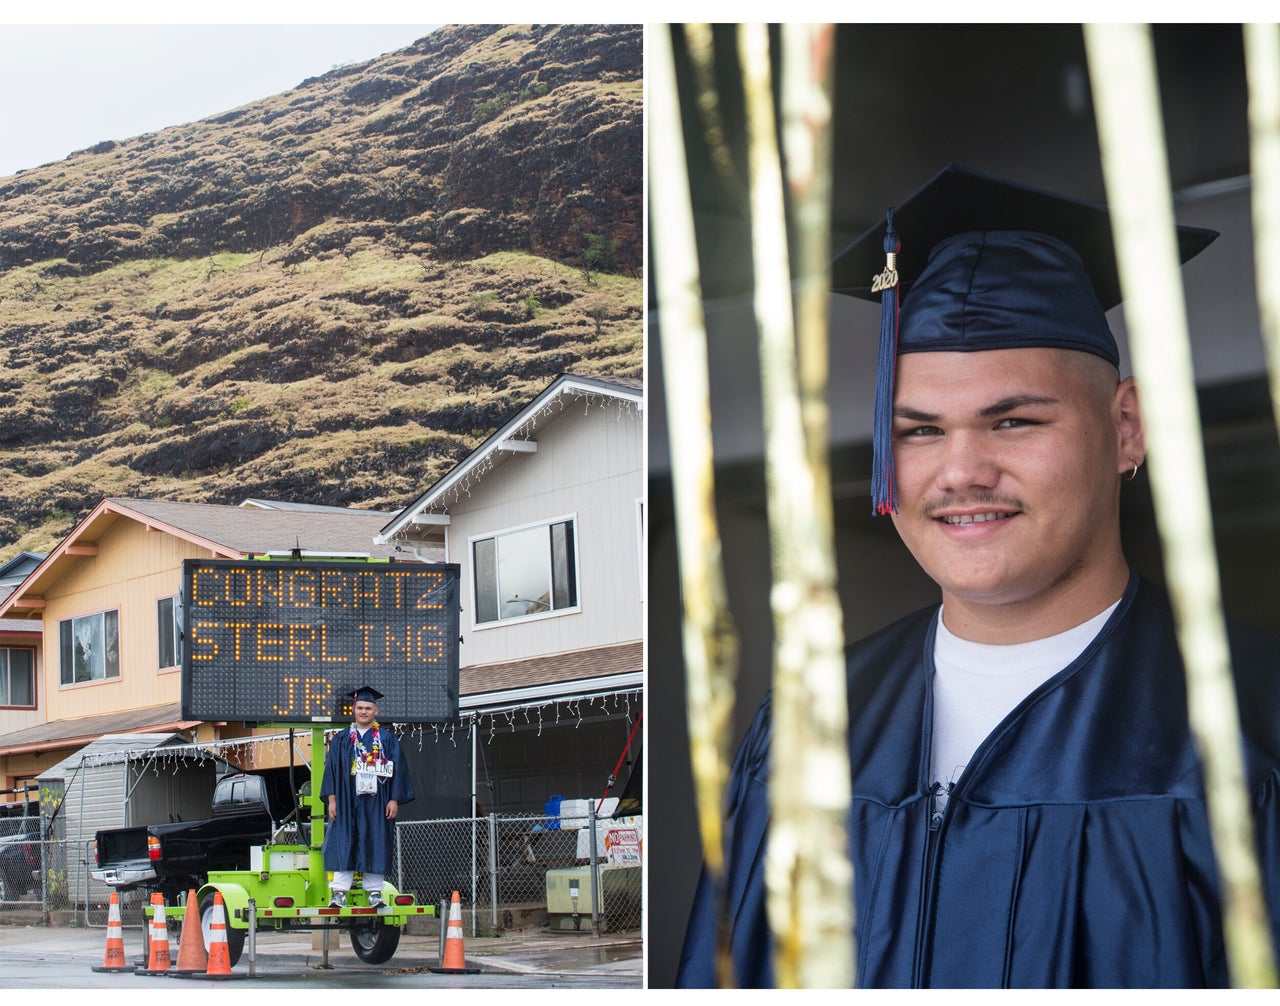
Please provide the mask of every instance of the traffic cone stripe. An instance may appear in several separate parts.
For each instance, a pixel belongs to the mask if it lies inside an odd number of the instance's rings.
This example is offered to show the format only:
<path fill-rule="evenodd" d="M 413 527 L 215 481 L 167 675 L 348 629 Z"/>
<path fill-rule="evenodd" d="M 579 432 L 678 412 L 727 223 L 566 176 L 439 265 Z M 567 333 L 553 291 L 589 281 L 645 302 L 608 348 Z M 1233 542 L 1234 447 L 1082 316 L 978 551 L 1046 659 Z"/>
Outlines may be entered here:
<path fill-rule="evenodd" d="M 126 963 L 118 892 L 112 890 L 110 898 L 106 945 L 103 966 L 90 969 L 96 972 L 132 972 L 136 969 Z"/>
<path fill-rule="evenodd" d="M 164 899 L 160 893 L 152 893 L 151 902 L 153 912 L 149 927 L 150 952 L 147 967 L 136 971 L 135 974 L 150 975 L 168 974 L 171 964 Z"/>
<path fill-rule="evenodd" d="M 229 952 L 226 933 L 226 919 L 223 899 L 220 892 L 215 892 L 213 912 L 210 924 L 210 944 L 208 952 L 208 963 L 206 975 L 230 975 L 231 971 L 229 959 Z"/>
<path fill-rule="evenodd" d="M 437 973 L 455 973 L 470 974 L 477 973 L 479 969 L 466 967 L 459 892 L 453 891 L 446 935 L 445 952 L 440 966 L 428 969 Z"/>

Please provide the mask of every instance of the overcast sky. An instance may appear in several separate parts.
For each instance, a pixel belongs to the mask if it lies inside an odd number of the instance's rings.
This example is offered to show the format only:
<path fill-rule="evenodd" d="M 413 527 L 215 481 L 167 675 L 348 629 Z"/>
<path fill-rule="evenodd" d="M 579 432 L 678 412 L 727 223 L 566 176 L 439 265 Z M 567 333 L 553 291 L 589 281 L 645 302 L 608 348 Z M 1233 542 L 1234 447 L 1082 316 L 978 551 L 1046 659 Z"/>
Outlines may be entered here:
<path fill-rule="evenodd" d="M 30 25 L 0 24 L 0 177 L 56 160 L 104 140 L 121 140 L 174 125 L 190 122 L 281 92 L 341 64 L 361 62 L 408 45 L 430 32 L 432 25 L 392 24 L 62 24 Z"/>

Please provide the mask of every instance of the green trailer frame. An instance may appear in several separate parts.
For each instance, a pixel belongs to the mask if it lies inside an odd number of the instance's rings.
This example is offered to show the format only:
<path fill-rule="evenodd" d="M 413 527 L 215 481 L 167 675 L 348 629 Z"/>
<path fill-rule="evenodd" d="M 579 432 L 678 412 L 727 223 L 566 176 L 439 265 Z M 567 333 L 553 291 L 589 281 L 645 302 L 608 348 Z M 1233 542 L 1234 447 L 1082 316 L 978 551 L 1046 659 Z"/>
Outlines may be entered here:
<path fill-rule="evenodd" d="M 327 932 L 333 929 L 348 929 L 354 953 L 365 963 L 380 964 L 392 958 L 403 928 L 413 916 L 436 916 L 435 906 L 418 904 L 413 895 L 401 894 L 393 885 L 384 882 L 382 907 L 369 906 L 365 892 L 359 886 L 348 893 L 348 902 L 343 908 L 329 907 L 330 887 L 322 851 L 327 809 L 318 795 L 322 789 L 324 760 L 324 726 L 313 724 L 281 724 L 272 726 L 292 730 L 311 729 L 311 783 L 308 795 L 295 797 L 301 807 L 310 813 L 309 844 L 269 844 L 262 847 L 260 869 L 211 871 L 196 894 L 206 948 L 209 944 L 216 894 L 222 895 L 229 957 L 232 967 L 240 960 L 252 920 L 255 933 L 287 931 Z M 328 940 L 323 941 L 327 964 Z"/>

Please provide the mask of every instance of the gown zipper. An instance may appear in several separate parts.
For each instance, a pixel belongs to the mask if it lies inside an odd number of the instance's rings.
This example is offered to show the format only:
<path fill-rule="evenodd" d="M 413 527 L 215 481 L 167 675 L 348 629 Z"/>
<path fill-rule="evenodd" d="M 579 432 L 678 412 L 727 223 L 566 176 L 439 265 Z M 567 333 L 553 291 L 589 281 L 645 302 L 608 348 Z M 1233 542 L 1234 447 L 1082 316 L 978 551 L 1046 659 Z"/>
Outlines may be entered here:
<path fill-rule="evenodd" d="M 940 851 L 942 826 L 945 820 L 946 803 L 940 809 L 938 797 L 945 792 L 949 795 L 954 785 L 949 782 L 945 788 L 941 782 L 935 782 L 930 789 L 930 794 L 926 806 L 928 817 L 928 837 L 925 854 L 924 872 L 921 891 L 921 910 L 919 916 L 914 966 L 913 987 L 918 988 L 928 987 L 927 981 L 930 962 L 935 894 L 934 881 Z"/>

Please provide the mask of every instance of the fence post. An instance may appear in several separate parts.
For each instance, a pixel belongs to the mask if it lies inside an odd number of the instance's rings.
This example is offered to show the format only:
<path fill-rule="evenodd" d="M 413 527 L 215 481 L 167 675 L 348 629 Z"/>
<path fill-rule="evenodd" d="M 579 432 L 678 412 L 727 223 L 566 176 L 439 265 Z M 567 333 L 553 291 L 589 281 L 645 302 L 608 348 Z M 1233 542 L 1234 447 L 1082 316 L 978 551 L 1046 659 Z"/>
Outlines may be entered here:
<path fill-rule="evenodd" d="M 82 883 L 83 889 L 83 899 L 84 923 L 86 928 L 92 926 L 90 907 L 91 881 L 90 870 L 97 865 L 95 853 L 94 842 L 86 839 L 82 844 L 82 867 L 77 878 L 78 885 Z M 75 847 L 70 845 L 70 840 L 68 840 L 68 847 Z M 70 892 L 70 882 L 68 882 L 68 891 Z"/>
<path fill-rule="evenodd" d="M 593 801 L 588 800 L 588 808 L 589 842 L 592 908 L 592 930 L 593 938 L 599 939 L 601 935 L 600 916 L 601 893 L 600 886 L 600 874 L 598 858 L 596 819 L 596 807 Z"/>
<path fill-rule="evenodd" d="M 478 819 L 473 817 L 471 821 L 471 837 L 472 841 L 471 860 L 471 885 L 469 895 L 469 899 L 471 906 L 471 936 L 475 937 L 475 914 L 478 901 Z"/>
<path fill-rule="evenodd" d="M 490 891 L 491 897 L 491 932 L 497 932 L 498 878 L 498 845 L 497 814 L 492 812 L 488 815 L 489 827 Z"/>
<path fill-rule="evenodd" d="M 51 887 L 48 866 L 48 849 L 42 832 L 38 842 L 39 849 L 40 873 L 39 889 L 41 896 L 42 918 L 42 924 L 48 927 L 51 923 Z"/>

